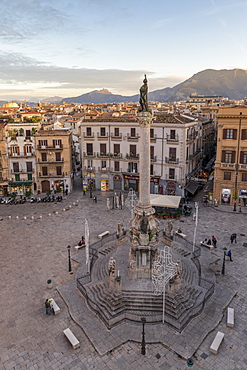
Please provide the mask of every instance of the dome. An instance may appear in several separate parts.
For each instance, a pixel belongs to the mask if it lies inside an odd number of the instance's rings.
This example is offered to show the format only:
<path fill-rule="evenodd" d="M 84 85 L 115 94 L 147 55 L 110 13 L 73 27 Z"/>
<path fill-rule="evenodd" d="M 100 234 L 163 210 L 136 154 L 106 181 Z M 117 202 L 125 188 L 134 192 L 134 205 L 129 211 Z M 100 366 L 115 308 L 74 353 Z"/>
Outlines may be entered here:
<path fill-rule="evenodd" d="M 4 104 L 3 103 L 2 108 L 19 108 L 19 105 L 17 103 L 13 102 L 9 102 L 9 103 Z"/>

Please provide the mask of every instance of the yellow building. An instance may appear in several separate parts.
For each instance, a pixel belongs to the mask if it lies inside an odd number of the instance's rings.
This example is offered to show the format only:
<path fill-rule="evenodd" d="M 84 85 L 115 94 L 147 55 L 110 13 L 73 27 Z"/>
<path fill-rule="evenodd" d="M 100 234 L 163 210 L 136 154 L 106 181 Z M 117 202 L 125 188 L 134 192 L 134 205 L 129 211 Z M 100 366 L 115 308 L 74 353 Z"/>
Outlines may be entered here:
<path fill-rule="evenodd" d="M 45 193 L 54 191 L 58 193 L 62 192 L 69 193 L 72 189 L 72 180 L 73 176 L 72 161 L 72 134 L 70 130 L 62 129 L 58 129 L 54 130 L 40 130 L 35 134 L 36 146 L 36 158 L 37 180 L 37 187 L 38 193 Z"/>
<path fill-rule="evenodd" d="M 0 196 L 5 196 L 7 195 L 8 187 L 8 165 L 7 148 L 5 136 L 6 134 L 6 123 L 0 123 Z"/>
<path fill-rule="evenodd" d="M 220 108 L 217 117 L 218 130 L 217 147 L 217 152 L 215 164 L 214 183 L 214 198 L 221 204 L 229 204 L 234 205 L 234 209 L 236 209 L 236 205 L 246 205 L 247 193 L 247 106 L 231 106 L 233 107 Z"/>

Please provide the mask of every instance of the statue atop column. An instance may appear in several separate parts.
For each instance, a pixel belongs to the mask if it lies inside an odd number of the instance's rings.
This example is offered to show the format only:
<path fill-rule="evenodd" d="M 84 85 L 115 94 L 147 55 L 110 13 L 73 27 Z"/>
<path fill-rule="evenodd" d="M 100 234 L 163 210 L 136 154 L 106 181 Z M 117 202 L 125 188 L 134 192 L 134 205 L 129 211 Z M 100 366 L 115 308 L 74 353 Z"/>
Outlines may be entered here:
<path fill-rule="evenodd" d="M 142 112 L 149 112 L 148 105 L 147 92 L 148 94 L 148 88 L 146 74 L 145 77 L 143 81 L 143 84 L 140 89 L 140 101 L 139 99 L 140 106 L 139 111 Z"/>

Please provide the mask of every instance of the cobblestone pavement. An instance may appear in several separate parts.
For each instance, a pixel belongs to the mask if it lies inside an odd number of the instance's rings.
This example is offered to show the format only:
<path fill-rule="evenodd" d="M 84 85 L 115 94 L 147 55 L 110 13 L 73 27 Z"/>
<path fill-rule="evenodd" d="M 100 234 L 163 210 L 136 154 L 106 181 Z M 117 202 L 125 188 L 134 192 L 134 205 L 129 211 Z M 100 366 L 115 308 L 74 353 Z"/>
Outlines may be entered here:
<path fill-rule="evenodd" d="M 0 298 L 0 369 L 154 369 L 186 369 L 186 360 L 177 356 L 176 352 L 160 344 L 147 345 L 147 352 L 145 356 L 141 355 L 141 343 L 127 342 L 102 357 L 97 353 L 81 328 L 71 319 L 68 308 L 56 288 L 73 280 L 76 276 L 68 274 L 68 258 L 67 245 L 75 246 L 84 232 L 84 222 L 86 217 L 89 223 L 91 243 L 96 241 L 99 233 L 109 229 L 116 232 L 118 220 L 123 220 L 126 227 L 130 216 L 129 209 L 106 211 L 106 198 L 109 194 L 97 192 L 98 204 L 87 196 L 83 196 L 80 190 L 76 190 L 60 203 L 46 203 L 14 205 L 0 205 L 0 221 L 1 252 L 0 269 L 1 273 L 0 288 L 1 293 Z M 225 323 L 226 319 L 224 314 L 217 327 L 200 343 L 194 355 L 194 369 L 247 369 L 247 333 L 245 316 L 247 311 L 246 274 L 246 258 L 247 248 L 243 247 L 243 242 L 247 242 L 247 237 L 239 235 L 245 233 L 247 217 L 244 209 L 242 213 L 234 212 L 228 206 L 215 208 L 203 207 L 200 201 L 198 226 L 196 241 L 215 235 L 218 240 L 217 250 L 202 249 L 201 263 L 205 275 L 212 273 L 210 262 L 219 260 L 215 268 L 215 277 L 217 285 L 222 289 L 227 286 L 238 292 L 230 304 L 235 309 L 236 321 L 234 328 L 227 328 Z M 174 221 L 174 229 L 180 227 L 189 240 L 193 240 L 194 222 L 191 216 Z M 53 296 L 61 309 L 61 314 L 54 316 L 45 315 L 44 300 Z M 82 346 L 74 351 L 64 336 L 62 331 L 68 326 L 80 340 Z M 226 334 L 217 356 L 209 352 L 210 345 L 218 330 Z M 223 247 L 232 249 L 233 262 L 226 261 L 225 276 L 217 273 L 221 270 L 223 258 Z M 237 232 L 237 243 L 231 245 L 229 237 L 232 232 Z M 53 288 L 49 289 L 46 284 L 48 279 L 53 280 Z M 72 259 L 73 272 L 77 269 L 77 263 Z M 160 228 L 164 227 L 166 221 L 162 220 Z"/>

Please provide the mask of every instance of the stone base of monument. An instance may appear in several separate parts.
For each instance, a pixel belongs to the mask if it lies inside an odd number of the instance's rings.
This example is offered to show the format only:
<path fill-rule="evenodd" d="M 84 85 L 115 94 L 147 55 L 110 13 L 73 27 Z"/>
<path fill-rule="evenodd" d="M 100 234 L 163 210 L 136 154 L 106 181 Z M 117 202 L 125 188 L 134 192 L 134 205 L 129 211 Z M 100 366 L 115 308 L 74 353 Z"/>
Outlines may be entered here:
<path fill-rule="evenodd" d="M 164 243 L 170 247 L 172 247 L 174 243 L 173 242 L 173 238 L 170 238 L 165 235 L 163 235 L 162 238 L 163 243 Z"/>
<path fill-rule="evenodd" d="M 99 250 L 98 258 L 94 264 L 90 279 L 86 280 L 78 278 L 78 288 L 86 300 L 88 308 L 92 310 L 100 319 L 109 330 L 122 322 L 139 323 L 142 317 L 146 317 L 147 323 L 162 323 L 163 315 L 163 294 L 155 295 L 149 267 L 141 266 L 132 270 L 136 276 L 129 277 L 131 268 L 128 262 L 129 247 L 129 243 L 127 242 L 118 247 L 114 248 L 107 244 Z M 203 308 L 203 301 L 207 293 L 207 289 L 199 285 L 199 280 L 198 271 L 191 259 L 191 258 L 181 246 L 178 248 L 172 247 L 173 261 L 181 261 L 182 270 L 180 284 L 171 284 L 166 286 L 165 304 L 165 323 L 180 333 L 195 315 L 199 314 Z M 116 271 L 120 271 L 121 278 L 118 282 L 115 277 L 109 278 L 108 265 L 111 256 L 116 260 Z M 163 248 L 162 242 L 159 248 Z M 150 278 L 146 278 L 148 274 Z"/>

